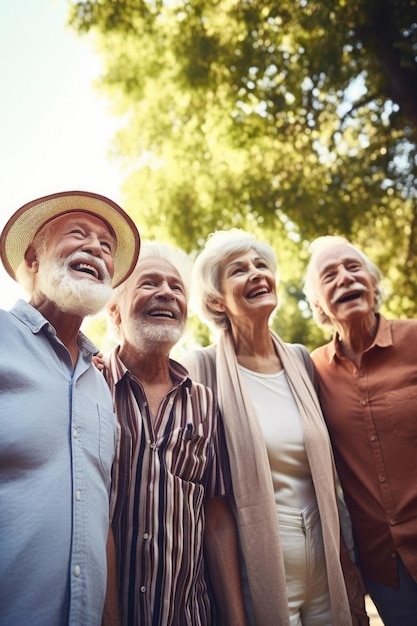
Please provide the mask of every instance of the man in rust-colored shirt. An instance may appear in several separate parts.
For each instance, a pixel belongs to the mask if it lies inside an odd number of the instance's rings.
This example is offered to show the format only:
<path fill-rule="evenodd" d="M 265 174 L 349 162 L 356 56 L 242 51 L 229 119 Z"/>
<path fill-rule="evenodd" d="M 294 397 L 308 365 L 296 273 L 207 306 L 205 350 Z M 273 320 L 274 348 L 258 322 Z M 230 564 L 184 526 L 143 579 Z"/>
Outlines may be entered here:
<path fill-rule="evenodd" d="M 338 471 L 351 517 L 364 579 L 370 594 L 385 624 L 389 626 L 414 626 L 417 622 L 417 327 L 417 320 L 401 320 L 389 321 L 376 312 L 381 301 L 380 272 L 362 252 L 341 237 L 321 237 L 312 243 L 312 255 L 307 272 L 305 290 L 317 322 L 334 330 L 333 341 L 313 352 L 312 356 L 319 376 L 320 398 L 331 437 Z"/>

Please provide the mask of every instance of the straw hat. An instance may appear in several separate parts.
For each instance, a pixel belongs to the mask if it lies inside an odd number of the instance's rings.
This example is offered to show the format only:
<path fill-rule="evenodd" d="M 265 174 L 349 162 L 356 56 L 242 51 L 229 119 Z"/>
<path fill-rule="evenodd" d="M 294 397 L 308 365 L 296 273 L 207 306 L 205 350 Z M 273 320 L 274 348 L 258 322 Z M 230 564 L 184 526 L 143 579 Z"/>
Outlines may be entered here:
<path fill-rule="evenodd" d="M 0 237 L 0 256 L 6 270 L 15 281 L 16 279 L 16 270 L 23 260 L 25 253 L 38 231 L 51 220 L 59 216 L 76 211 L 81 211 L 95 216 L 106 222 L 116 236 L 117 244 L 114 260 L 114 267 L 113 288 L 126 279 L 135 268 L 140 248 L 140 238 L 139 233 L 133 221 L 121 207 L 106 197 L 94 193 L 81 191 L 66 191 L 42 197 L 26 204 L 16 211 L 5 225 Z"/>

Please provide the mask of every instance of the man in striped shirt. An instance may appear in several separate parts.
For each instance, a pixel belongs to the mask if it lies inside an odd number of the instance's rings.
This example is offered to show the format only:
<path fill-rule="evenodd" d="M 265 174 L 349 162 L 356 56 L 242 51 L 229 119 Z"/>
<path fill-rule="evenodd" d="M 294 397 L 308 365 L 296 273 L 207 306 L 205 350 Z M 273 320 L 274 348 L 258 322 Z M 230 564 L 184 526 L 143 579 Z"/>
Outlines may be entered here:
<path fill-rule="evenodd" d="M 230 490 L 230 473 L 221 419 L 211 390 L 191 381 L 184 367 L 170 358 L 170 352 L 183 333 L 187 316 L 187 275 L 190 263 L 186 254 L 175 248 L 154 242 L 143 245 L 139 262 L 131 276 L 115 293 L 108 310 L 117 334 L 119 344 L 105 361 L 105 375 L 111 389 L 120 427 L 120 441 L 113 475 L 112 522 L 115 538 L 123 626 L 210 626 L 216 624 L 245 626 L 245 621 L 240 580 L 235 522 L 226 497 Z"/>

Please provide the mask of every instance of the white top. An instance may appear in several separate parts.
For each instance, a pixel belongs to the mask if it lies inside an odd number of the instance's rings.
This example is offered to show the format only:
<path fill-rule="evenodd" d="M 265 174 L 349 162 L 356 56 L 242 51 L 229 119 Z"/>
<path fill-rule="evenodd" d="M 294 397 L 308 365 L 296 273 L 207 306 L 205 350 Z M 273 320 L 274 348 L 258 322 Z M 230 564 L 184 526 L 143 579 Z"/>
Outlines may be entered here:
<path fill-rule="evenodd" d="M 263 374 L 252 371 L 239 365 L 239 370 L 248 393 L 256 410 L 265 439 L 277 505 L 303 510 L 316 500 L 310 469 L 306 453 L 299 411 L 285 374 L 283 370 L 273 374 Z"/>

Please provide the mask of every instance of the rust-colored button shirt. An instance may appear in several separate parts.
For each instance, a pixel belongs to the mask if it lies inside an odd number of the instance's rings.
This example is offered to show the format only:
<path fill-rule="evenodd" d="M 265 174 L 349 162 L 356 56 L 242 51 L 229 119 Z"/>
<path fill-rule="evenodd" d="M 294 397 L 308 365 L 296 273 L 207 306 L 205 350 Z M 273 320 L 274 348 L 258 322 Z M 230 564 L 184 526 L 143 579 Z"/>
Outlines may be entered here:
<path fill-rule="evenodd" d="M 376 582 L 397 587 L 396 556 L 399 554 L 413 578 L 417 581 L 417 320 L 388 320 L 379 315 L 379 328 L 374 342 L 364 354 L 359 369 L 349 360 L 343 357 L 337 338 L 313 352 L 312 356 L 319 375 L 320 398 L 333 445 L 337 468 L 351 516 L 362 565 L 367 575 Z"/>

